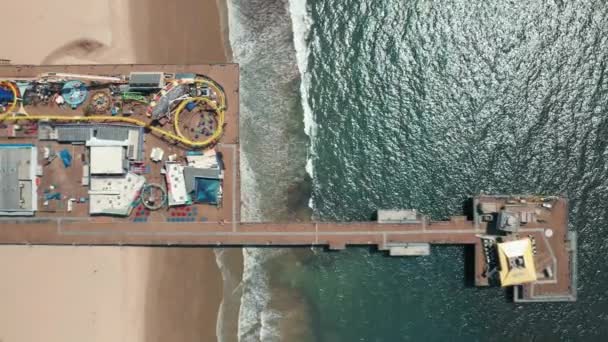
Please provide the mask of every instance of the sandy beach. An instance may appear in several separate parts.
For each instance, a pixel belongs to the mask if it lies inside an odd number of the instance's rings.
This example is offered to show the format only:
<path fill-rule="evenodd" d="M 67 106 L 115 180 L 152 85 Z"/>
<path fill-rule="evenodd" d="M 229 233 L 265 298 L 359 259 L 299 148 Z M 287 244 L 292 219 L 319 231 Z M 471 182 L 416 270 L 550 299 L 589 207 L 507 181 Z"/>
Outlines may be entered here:
<path fill-rule="evenodd" d="M 135 57 L 138 63 L 182 64 L 209 63 L 220 63 L 227 61 L 226 52 L 229 48 L 228 39 L 224 39 L 225 27 L 223 18 L 226 16 L 223 1 L 215 0 L 180 0 L 176 1 L 154 0 L 133 0 L 128 2 L 130 11 L 138 14 L 131 17 L 130 21 L 131 34 L 134 39 Z"/>
<path fill-rule="evenodd" d="M 222 279 L 211 248 L 170 248 L 2 246 L 0 250 L 0 341 L 212 341 L 216 339 L 217 314 L 222 298 Z M 9 2 L 3 9 L 5 13 L 16 13 L 5 17 L 5 27 L 13 27 L 19 34 L 5 36 L 0 51 L 0 59 L 10 59 L 12 64 L 87 64 L 154 63 L 178 64 L 226 62 L 230 55 L 227 37 L 225 5 L 221 0 L 183 0 L 173 1 L 151 0 L 103 0 L 88 2 L 69 0 L 55 1 L 33 0 L 26 2 Z"/>

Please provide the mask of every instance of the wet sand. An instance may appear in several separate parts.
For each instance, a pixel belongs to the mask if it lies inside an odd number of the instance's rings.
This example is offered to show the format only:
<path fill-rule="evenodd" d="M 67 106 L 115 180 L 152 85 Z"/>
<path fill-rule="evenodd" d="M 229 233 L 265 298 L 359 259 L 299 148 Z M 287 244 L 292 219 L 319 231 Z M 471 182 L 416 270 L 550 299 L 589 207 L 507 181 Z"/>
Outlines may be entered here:
<path fill-rule="evenodd" d="M 228 42 L 222 35 L 225 31 L 224 23 L 225 13 L 220 14 L 220 7 L 225 10 L 224 5 L 220 5 L 219 0 L 175 0 L 171 1 L 161 0 L 133 0 L 128 3 L 132 14 L 130 27 L 134 41 L 136 58 L 138 63 L 167 64 L 185 64 L 218 63 L 225 62 L 227 59 L 225 50 Z"/>
<path fill-rule="evenodd" d="M 213 251 L 207 248 L 47 247 L 1 246 L 0 251 L 0 304 L 0 341 L 211 341 L 216 339 L 217 314 L 222 298 L 222 282 Z M 66 0 L 55 2 L 38 0 L 25 2 L 11 2 L 4 7 L 5 13 L 20 13 L 5 17 L 5 27 L 18 28 L 20 34 L 6 37 L 0 50 L 0 58 L 12 60 L 12 64 L 80 64 L 159 63 L 173 64 L 223 62 L 231 55 L 227 40 L 221 35 L 227 33 L 225 5 L 221 0 L 136 0 L 132 1 L 108 0 L 89 2 Z"/>
<path fill-rule="evenodd" d="M 161 248 L 150 251 L 148 279 L 145 300 L 145 316 L 144 341 L 150 342 L 159 341 L 212 341 L 216 339 L 216 329 L 217 315 L 221 298 L 222 280 L 217 268 L 213 251 L 208 248 Z"/>

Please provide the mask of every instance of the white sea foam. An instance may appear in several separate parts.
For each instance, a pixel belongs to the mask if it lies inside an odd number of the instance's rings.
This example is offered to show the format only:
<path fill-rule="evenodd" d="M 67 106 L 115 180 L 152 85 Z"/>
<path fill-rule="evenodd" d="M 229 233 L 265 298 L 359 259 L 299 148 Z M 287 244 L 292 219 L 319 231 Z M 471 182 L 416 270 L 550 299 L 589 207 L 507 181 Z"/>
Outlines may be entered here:
<path fill-rule="evenodd" d="M 246 341 L 255 340 L 255 329 L 258 319 L 260 302 L 263 302 L 268 295 L 264 272 L 255 272 L 257 259 L 253 250 L 243 248 L 243 273 L 240 285 L 241 290 L 238 319 L 237 334 L 239 341 Z M 235 0 L 227 1 L 229 29 L 229 39 L 233 55 L 233 60 L 242 65 L 248 62 L 248 52 L 256 41 L 247 37 L 240 18 L 240 3 Z M 247 154 L 241 149 L 240 154 L 241 184 L 241 219 L 249 221 L 260 220 L 260 214 L 257 203 L 255 176 L 250 169 Z M 218 316 L 218 329 L 222 328 L 220 320 L 225 318 Z M 255 288 L 258 293 L 252 293 L 251 287 Z M 221 341 L 219 334 L 217 340 Z M 261 286 L 256 289 L 256 285 Z"/>
<path fill-rule="evenodd" d="M 227 0 L 228 24 L 228 35 L 229 41 L 233 55 L 233 61 L 240 63 L 244 63 L 248 62 L 246 53 L 255 43 L 255 41 L 245 39 L 244 34 L 247 30 L 243 30 L 243 26 L 240 17 L 240 9 L 239 11 L 240 4 L 234 0 Z"/>
<path fill-rule="evenodd" d="M 261 318 L 261 324 L 259 340 L 266 342 L 278 342 L 282 340 L 281 332 L 279 329 L 279 323 L 283 316 L 281 312 L 277 310 L 267 309 L 262 311 Z"/>
<path fill-rule="evenodd" d="M 223 323 L 225 319 L 224 315 L 225 313 L 225 307 L 227 298 L 225 296 L 226 292 L 225 290 L 230 279 L 230 271 L 223 260 L 224 250 L 218 248 L 214 250 L 217 264 L 221 274 L 222 275 L 224 298 L 222 298 L 218 312 L 216 324 L 216 336 L 218 341 L 225 341 Z"/>
<path fill-rule="evenodd" d="M 316 125 L 313 112 L 310 106 L 309 99 L 309 92 L 311 85 L 311 79 L 308 69 L 308 63 L 310 55 L 310 51 L 308 45 L 308 37 L 313 20 L 308 12 L 306 0 L 289 0 L 289 9 L 291 17 L 293 36 L 293 40 L 296 53 L 297 64 L 301 77 L 300 89 L 302 106 L 304 117 L 305 132 L 310 137 L 310 147 L 308 159 L 306 165 L 306 170 L 312 179 L 313 176 L 313 166 L 314 146 L 316 131 Z M 313 204 L 310 201 L 309 205 Z"/>
<path fill-rule="evenodd" d="M 238 318 L 238 340 L 244 342 L 280 339 L 279 331 L 268 326 L 268 307 L 271 295 L 269 287 L 268 274 L 263 267 L 264 261 L 274 255 L 267 250 L 252 248 L 243 248 L 243 274 L 240 283 L 240 302 Z M 253 63 L 251 51 L 256 48 L 256 38 L 243 27 L 240 4 L 239 0 L 229 0 L 227 4 L 229 21 L 229 38 L 233 54 L 233 60 L 243 67 L 249 63 Z M 260 207 L 260 199 L 257 189 L 256 177 L 250 166 L 250 162 L 248 154 L 242 148 L 240 152 L 241 180 L 241 219 L 245 221 L 259 221 L 263 219 Z M 249 110 L 244 103 L 241 103 L 241 115 L 256 115 L 253 111 Z M 246 92 L 248 89 L 241 89 L 241 93 Z M 222 328 L 221 323 L 218 323 L 218 329 Z M 265 339 L 260 339 L 263 333 Z M 271 315 L 276 316 L 277 312 Z"/>
<path fill-rule="evenodd" d="M 256 178 L 254 173 L 249 166 L 249 159 L 248 154 L 242 150 L 240 151 L 241 189 L 241 220 L 249 222 L 257 222 L 262 221 L 262 214 L 260 208 L 260 197 L 256 190 Z"/>
<path fill-rule="evenodd" d="M 261 258 L 264 257 L 255 249 L 243 248 L 244 267 L 242 283 L 244 284 L 239 315 L 238 334 L 240 341 L 252 341 L 259 340 L 259 334 L 258 325 L 260 321 L 261 312 L 264 310 L 269 300 L 269 297 L 267 273 L 260 269 Z"/>
<path fill-rule="evenodd" d="M 264 323 L 262 319 L 264 312 L 268 310 L 268 306 L 271 296 L 268 280 L 268 275 L 263 266 L 264 262 L 272 256 L 267 250 L 256 248 L 243 248 L 243 277 L 241 281 L 242 287 L 242 292 L 240 302 L 238 332 L 239 341 L 245 342 L 254 341 L 265 341 L 260 338 Z M 241 182 L 244 197 L 243 202 L 242 214 L 245 220 L 250 221 L 261 221 L 262 218 L 258 203 L 259 198 L 255 193 L 256 186 L 254 173 L 249 169 L 246 153 L 241 153 L 241 159 L 242 163 Z"/>
<path fill-rule="evenodd" d="M 254 341 L 281 341 L 281 336 L 277 322 L 282 318 L 281 313 L 270 308 L 269 304 L 271 297 L 268 275 L 265 266 L 267 261 L 283 253 L 281 250 L 266 250 L 258 248 L 243 248 L 244 265 L 243 276 L 243 290 L 239 315 L 239 320 L 238 331 L 239 341 L 245 342 Z"/>
<path fill-rule="evenodd" d="M 289 26 L 291 17 L 298 69 L 302 78 L 301 89 L 306 134 L 314 136 L 314 121 L 308 101 L 309 77 L 306 71 L 308 54 L 306 43 L 310 23 L 307 18 L 305 1 L 284 3 L 288 16 L 265 7 L 267 3 L 262 0 L 228 0 L 227 4 L 228 12 L 229 39 L 233 54 L 233 60 L 241 65 L 241 99 L 240 108 L 242 137 L 257 138 L 260 132 L 264 132 L 264 144 L 251 144 L 240 151 L 241 179 L 241 220 L 246 221 L 264 221 L 261 198 L 267 206 L 269 201 L 280 201 L 278 194 L 290 180 L 285 180 L 284 164 L 289 158 L 288 150 L 277 151 L 276 146 L 287 146 L 285 140 L 285 108 L 289 106 L 288 102 L 275 97 L 272 106 L 261 107 L 258 103 L 251 103 L 251 98 L 281 95 L 282 87 L 290 84 L 298 75 L 288 62 L 290 58 L 268 59 L 268 54 L 275 50 L 290 50 L 290 44 L 282 46 L 285 25 Z M 240 300 L 238 324 L 238 341 L 282 341 L 278 323 L 282 318 L 281 312 L 270 308 L 271 292 L 266 262 L 281 255 L 285 250 L 273 249 L 243 248 L 243 276 L 240 282 Z M 252 170 L 265 170 L 264 178 L 279 182 L 275 189 L 261 184 Z M 306 169 L 312 176 L 312 161 L 309 154 Z M 272 79 L 265 79 L 264 72 L 271 70 Z M 264 198 L 259 194 L 264 190 Z M 218 329 L 223 327 L 218 321 Z"/>

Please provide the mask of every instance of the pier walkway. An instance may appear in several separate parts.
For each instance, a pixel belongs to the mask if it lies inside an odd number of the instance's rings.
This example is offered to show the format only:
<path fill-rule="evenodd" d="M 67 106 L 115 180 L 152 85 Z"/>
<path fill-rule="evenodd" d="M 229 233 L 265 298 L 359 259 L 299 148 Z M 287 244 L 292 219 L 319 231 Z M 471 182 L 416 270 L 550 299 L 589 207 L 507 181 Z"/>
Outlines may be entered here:
<path fill-rule="evenodd" d="M 420 214 L 415 221 L 398 223 L 360 222 L 258 223 L 248 223 L 224 221 L 216 222 L 183 222 L 179 223 L 151 222 L 145 224 L 120 221 L 105 217 L 36 218 L 2 219 L 0 226 L 0 243 L 5 244 L 111 245 L 165 245 L 242 246 L 324 246 L 333 250 L 340 250 L 350 246 L 374 246 L 381 250 L 408 246 L 408 244 L 434 244 L 467 245 L 474 250 L 475 260 L 467 260 L 475 263 L 475 285 L 480 286 L 489 286 L 492 274 L 483 244 L 484 237 L 492 233 L 493 228 L 476 210 L 471 221 L 464 216 L 456 216 L 446 221 L 431 221 Z M 567 201 L 561 198 L 552 201 L 551 209 L 540 213 L 538 222 L 530 222 L 518 230 L 517 236 L 531 238 L 535 243 L 535 261 L 538 270 L 552 270 L 547 274 L 541 274 L 537 282 L 515 287 L 515 301 L 570 301 L 576 298 L 575 274 L 576 252 L 575 237 L 567 231 Z M 508 197 L 480 196 L 475 199 L 476 208 L 485 203 L 503 205 L 495 201 L 508 201 Z"/>

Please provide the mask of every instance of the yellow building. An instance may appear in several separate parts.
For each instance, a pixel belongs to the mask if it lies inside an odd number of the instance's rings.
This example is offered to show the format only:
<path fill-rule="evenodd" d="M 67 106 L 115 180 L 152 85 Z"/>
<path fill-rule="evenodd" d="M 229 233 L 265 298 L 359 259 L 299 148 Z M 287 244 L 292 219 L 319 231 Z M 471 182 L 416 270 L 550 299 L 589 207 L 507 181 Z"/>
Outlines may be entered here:
<path fill-rule="evenodd" d="M 517 285 L 536 281 L 537 279 L 532 250 L 532 245 L 529 238 L 523 239 L 499 243 L 497 245 L 500 268 L 499 276 L 500 275 L 501 286 L 506 286 Z"/>

